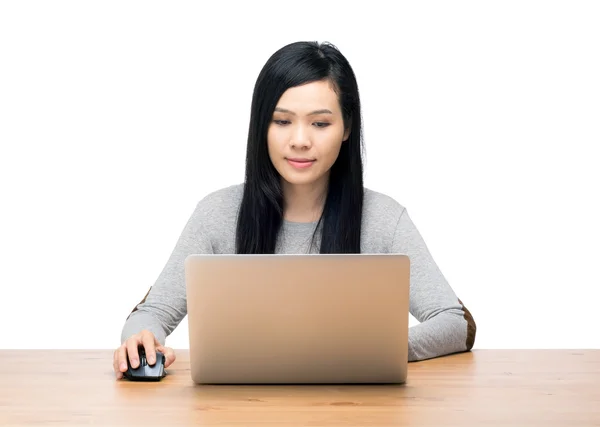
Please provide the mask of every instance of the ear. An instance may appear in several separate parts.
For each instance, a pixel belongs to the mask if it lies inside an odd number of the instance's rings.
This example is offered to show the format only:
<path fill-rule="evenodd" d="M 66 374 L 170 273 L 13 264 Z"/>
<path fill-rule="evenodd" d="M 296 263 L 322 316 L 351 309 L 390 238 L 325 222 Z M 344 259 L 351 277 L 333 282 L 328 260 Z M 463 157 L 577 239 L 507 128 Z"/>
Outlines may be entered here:
<path fill-rule="evenodd" d="M 353 121 L 351 116 L 347 121 L 345 128 L 343 137 L 342 141 L 345 142 L 347 141 L 350 135 L 352 126 L 352 123 Z"/>
<path fill-rule="evenodd" d="M 349 127 L 345 130 L 342 141 L 345 142 L 347 141 L 350 135 L 350 127 Z"/>

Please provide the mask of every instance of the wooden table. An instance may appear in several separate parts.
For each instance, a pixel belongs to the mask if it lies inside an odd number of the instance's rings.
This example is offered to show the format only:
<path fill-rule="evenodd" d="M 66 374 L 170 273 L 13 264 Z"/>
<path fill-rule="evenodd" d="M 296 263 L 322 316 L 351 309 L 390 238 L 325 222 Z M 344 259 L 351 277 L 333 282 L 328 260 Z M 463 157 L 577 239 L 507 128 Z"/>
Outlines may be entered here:
<path fill-rule="evenodd" d="M 408 382 L 404 385 L 356 386 L 201 386 L 192 384 L 187 350 L 176 351 L 178 358 L 165 379 L 157 383 L 141 383 L 115 379 L 112 370 L 112 351 L 0 350 L 0 425 L 38 425 L 175 426 L 179 425 L 234 426 L 436 426 L 600 426 L 600 350 L 518 350 L 482 350 L 409 364 Z"/>

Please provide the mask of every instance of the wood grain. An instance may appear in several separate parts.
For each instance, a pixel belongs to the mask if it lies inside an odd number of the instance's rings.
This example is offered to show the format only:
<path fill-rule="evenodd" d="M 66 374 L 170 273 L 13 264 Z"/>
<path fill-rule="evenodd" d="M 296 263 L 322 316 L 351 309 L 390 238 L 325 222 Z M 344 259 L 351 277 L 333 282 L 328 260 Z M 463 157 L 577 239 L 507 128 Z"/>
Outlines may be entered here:
<path fill-rule="evenodd" d="M 177 362 L 168 370 L 169 375 L 159 383 L 136 383 L 115 379 L 112 369 L 112 350 L 0 350 L 0 425 L 43 425 L 152 426 L 156 425 L 235 426 L 461 426 L 600 426 L 600 350 L 480 350 L 410 364 L 407 384 L 399 386 L 328 386 L 201 386 L 192 384 L 187 350 L 177 351 Z"/>

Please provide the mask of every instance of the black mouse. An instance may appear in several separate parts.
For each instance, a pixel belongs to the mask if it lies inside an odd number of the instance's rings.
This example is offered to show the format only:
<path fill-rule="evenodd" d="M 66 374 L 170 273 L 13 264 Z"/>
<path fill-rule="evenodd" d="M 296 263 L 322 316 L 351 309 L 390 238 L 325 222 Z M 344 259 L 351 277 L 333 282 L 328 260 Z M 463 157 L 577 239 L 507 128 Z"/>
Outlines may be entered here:
<path fill-rule="evenodd" d="M 166 372 L 164 368 L 165 358 L 163 353 L 156 351 L 156 361 L 154 365 L 149 365 L 146 358 L 145 350 L 143 346 L 138 346 L 139 362 L 139 366 L 135 369 L 131 367 L 129 358 L 127 358 L 128 369 L 124 373 L 124 377 L 134 381 L 159 381 L 166 376 Z"/>

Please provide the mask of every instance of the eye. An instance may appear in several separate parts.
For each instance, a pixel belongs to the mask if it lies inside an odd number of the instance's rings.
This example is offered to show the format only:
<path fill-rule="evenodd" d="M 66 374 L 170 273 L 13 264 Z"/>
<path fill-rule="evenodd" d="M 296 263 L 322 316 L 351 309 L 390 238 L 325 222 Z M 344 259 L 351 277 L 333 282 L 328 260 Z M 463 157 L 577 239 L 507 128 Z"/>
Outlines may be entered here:
<path fill-rule="evenodd" d="M 278 120 L 276 119 L 272 121 L 274 122 L 274 123 L 278 125 L 286 125 L 290 123 L 289 121 L 285 120 Z"/>
<path fill-rule="evenodd" d="M 324 122 L 316 122 L 313 124 L 317 126 L 316 127 L 320 128 L 324 128 L 330 125 L 330 123 Z"/>

